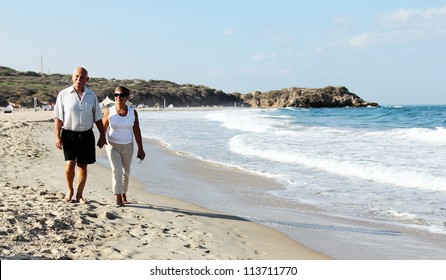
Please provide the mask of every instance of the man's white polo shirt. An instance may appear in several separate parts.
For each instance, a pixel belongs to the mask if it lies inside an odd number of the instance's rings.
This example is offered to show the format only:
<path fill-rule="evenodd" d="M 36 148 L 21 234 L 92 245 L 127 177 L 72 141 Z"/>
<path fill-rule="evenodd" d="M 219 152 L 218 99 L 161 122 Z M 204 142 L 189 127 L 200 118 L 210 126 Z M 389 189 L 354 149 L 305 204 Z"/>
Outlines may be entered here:
<path fill-rule="evenodd" d="M 102 118 L 102 114 L 96 94 L 87 87 L 84 87 L 84 92 L 80 100 L 73 86 L 71 86 L 59 92 L 55 105 L 53 117 L 61 120 L 63 124 L 62 128 L 68 130 L 79 132 L 87 131 L 93 128 L 93 124 Z"/>

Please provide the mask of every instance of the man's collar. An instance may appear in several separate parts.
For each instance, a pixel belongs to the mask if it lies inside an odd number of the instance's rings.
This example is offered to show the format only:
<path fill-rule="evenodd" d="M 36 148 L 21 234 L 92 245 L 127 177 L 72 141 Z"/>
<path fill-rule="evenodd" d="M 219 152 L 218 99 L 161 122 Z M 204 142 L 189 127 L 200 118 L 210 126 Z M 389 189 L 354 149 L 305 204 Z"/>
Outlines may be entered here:
<path fill-rule="evenodd" d="M 90 89 L 86 86 L 84 86 L 84 90 L 83 92 L 87 94 L 90 94 L 91 93 Z M 76 89 L 75 91 L 73 84 L 71 87 L 70 93 L 76 93 Z"/>

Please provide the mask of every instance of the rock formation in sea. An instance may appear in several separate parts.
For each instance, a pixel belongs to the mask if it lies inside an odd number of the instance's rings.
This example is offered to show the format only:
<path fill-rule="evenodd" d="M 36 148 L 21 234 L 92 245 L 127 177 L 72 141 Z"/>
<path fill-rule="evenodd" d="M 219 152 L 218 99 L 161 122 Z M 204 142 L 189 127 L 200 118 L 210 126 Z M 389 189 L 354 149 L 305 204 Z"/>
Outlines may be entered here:
<path fill-rule="evenodd" d="M 285 89 L 266 92 L 267 93 L 255 92 L 249 93 L 242 96 L 244 102 L 253 107 L 270 108 L 292 107 L 307 108 L 338 107 L 378 107 L 379 105 L 374 102 L 369 102 L 364 100 L 355 94 L 350 92 L 347 88 L 342 86 L 338 87 L 329 86 L 322 88 L 298 88 L 294 87 Z"/>

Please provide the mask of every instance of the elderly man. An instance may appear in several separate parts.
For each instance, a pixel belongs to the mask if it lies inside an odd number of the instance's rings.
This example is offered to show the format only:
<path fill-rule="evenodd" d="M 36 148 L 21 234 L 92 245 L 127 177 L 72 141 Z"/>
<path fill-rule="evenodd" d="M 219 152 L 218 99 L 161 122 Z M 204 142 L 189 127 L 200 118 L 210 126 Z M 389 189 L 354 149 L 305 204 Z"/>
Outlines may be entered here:
<path fill-rule="evenodd" d="M 55 144 L 58 149 L 63 149 L 65 160 L 65 176 L 67 187 L 67 193 L 64 199 L 67 202 L 71 202 L 74 194 L 74 189 L 73 185 L 77 167 L 77 190 L 75 198 L 77 202 L 85 204 L 89 202 L 83 196 L 83 192 L 87 179 L 87 165 L 96 162 L 95 137 L 93 131 L 93 124 L 95 124 L 100 134 L 97 146 L 102 148 L 106 142 L 104 128 L 102 122 L 102 114 L 96 94 L 86 86 L 89 78 L 86 68 L 78 67 L 74 69 L 72 76 L 73 85 L 59 92 L 54 109 L 55 137 Z"/>

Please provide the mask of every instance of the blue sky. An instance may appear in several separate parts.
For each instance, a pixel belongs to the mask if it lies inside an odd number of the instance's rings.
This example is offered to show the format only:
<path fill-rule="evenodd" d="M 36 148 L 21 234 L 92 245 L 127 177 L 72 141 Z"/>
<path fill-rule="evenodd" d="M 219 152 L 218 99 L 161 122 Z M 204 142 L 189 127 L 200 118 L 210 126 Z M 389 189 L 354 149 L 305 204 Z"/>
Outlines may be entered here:
<path fill-rule="evenodd" d="M 362 1 L 236 0 L 217 0 L 101 1 L 44 1 L 0 0 L 0 64 L 21 71 L 41 71 L 41 56 L 43 56 L 43 72 L 70 74 L 75 66 L 86 66 L 91 77 L 126 79 L 167 80 L 181 84 L 203 85 L 229 92 L 265 91 L 293 87 L 305 87 L 344 86 L 364 99 L 382 104 L 446 104 L 446 1 L 412 0 L 398 1 L 370 0 Z"/>

